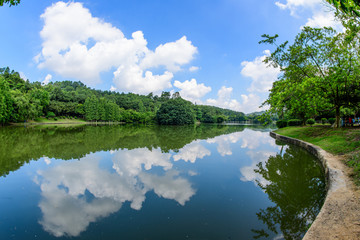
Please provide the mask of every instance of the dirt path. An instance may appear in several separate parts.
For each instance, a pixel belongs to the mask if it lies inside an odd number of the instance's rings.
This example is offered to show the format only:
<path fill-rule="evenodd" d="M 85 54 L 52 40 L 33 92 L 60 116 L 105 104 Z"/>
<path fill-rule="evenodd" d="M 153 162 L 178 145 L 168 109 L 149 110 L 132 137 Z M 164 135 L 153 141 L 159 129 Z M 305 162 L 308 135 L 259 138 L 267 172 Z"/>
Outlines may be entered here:
<path fill-rule="evenodd" d="M 323 206 L 315 221 L 302 240 L 323 239 L 339 239 L 360 240 L 360 190 L 356 188 L 351 179 L 348 177 L 351 170 L 344 164 L 344 160 L 339 156 L 335 156 L 312 144 L 299 140 L 279 135 L 275 133 L 271 133 L 271 136 L 277 139 L 292 143 L 300 146 L 317 156 L 324 166 L 328 180 L 328 192 Z"/>

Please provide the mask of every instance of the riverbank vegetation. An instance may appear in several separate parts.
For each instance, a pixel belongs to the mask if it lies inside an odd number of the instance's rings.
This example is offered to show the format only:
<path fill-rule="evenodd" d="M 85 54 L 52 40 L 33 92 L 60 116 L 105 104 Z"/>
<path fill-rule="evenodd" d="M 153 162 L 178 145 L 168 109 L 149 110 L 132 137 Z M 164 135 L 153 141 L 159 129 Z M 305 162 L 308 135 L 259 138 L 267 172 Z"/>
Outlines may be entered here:
<path fill-rule="evenodd" d="M 353 168 L 354 171 L 353 176 L 357 184 L 360 185 L 360 127 L 337 128 L 333 128 L 329 125 L 317 125 L 312 127 L 308 126 L 287 127 L 276 130 L 275 132 L 282 135 L 302 140 L 313 144 L 318 146 L 327 151 L 333 154 L 345 156 L 347 165 Z"/>
<path fill-rule="evenodd" d="M 82 119 L 91 122 L 111 122 L 140 123 L 151 124 L 155 123 L 171 125 L 175 125 L 190 124 L 196 121 L 207 123 L 220 123 L 224 121 L 244 121 L 251 118 L 246 117 L 243 113 L 211 106 L 199 105 L 195 105 L 188 101 L 182 99 L 179 93 L 162 92 L 160 96 L 154 95 L 151 93 L 145 96 L 132 93 L 121 93 L 109 91 L 104 91 L 92 89 L 80 82 L 65 81 L 59 82 L 51 82 L 45 85 L 38 82 L 32 82 L 22 79 L 19 73 L 7 67 L 0 69 L 0 124 L 16 123 L 45 118 L 51 121 L 56 121 L 63 118 L 72 119 Z M 168 120 L 168 116 L 172 116 L 172 120 Z"/>

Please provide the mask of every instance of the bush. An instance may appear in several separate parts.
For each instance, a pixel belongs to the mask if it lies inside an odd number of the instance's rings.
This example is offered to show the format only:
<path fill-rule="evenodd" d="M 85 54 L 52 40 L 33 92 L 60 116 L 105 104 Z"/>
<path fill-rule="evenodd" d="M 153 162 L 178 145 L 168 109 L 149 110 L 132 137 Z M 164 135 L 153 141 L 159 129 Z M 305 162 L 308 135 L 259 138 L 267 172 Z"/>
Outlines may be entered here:
<path fill-rule="evenodd" d="M 326 118 L 322 118 L 321 120 L 322 124 L 323 124 L 327 123 L 327 119 Z"/>
<path fill-rule="evenodd" d="M 308 124 L 312 126 L 314 123 L 315 125 L 315 120 L 313 119 L 309 119 L 305 122 Z"/>
<path fill-rule="evenodd" d="M 301 120 L 297 119 L 292 119 L 288 121 L 288 126 L 301 126 L 302 122 Z"/>
<path fill-rule="evenodd" d="M 47 114 L 47 118 L 52 118 L 56 116 L 54 112 L 49 111 Z"/>
<path fill-rule="evenodd" d="M 276 126 L 279 128 L 282 128 L 287 127 L 288 122 L 285 120 L 279 120 L 276 122 Z"/>
<path fill-rule="evenodd" d="M 328 121 L 331 125 L 335 123 L 336 121 L 336 119 L 334 118 L 329 118 Z"/>
<path fill-rule="evenodd" d="M 56 117 L 54 117 L 54 120 L 57 121 L 59 119 Z"/>

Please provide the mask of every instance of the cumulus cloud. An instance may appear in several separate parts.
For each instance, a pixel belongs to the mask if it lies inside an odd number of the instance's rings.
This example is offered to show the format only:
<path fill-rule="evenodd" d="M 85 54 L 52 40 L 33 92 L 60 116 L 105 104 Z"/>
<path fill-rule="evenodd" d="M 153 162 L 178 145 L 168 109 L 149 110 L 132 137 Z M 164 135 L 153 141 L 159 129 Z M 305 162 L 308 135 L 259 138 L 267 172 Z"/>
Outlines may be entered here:
<path fill-rule="evenodd" d="M 300 13 L 310 12 L 311 17 L 307 18 L 307 22 L 306 22 L 305 26 L 316 27 L 332 27 L 338 30 L 338 31 L 342 31 L 343 28 L 341 24 L 336 20 L 334 16 L 334 12 L 331 6 L 327 4 L 322 0 L 286 0 L 282 1 L 278 1 L 274 3 L 282 10 L 289 10 L 291 15 L 295 17 L 299 17 Z"/>
<path fill-rule="evenodd" d="M 180 148 L 179 153 L 173 156 L 174 161 L 184 160 L 186 162 L 190 161 L 188 162 L 195 163 L 196 159 L 201 159 L 205 157 L 206 156 L 210 156 L 211 154 L 211 152 L 202 145 L 202 144 L 198 142 L 194 142 L 192 143 L 187 145 L 181 149 Z"/>
<path fill-rule="evenodd" d="M 168 170 L 172 168 L 172 164 L 170 161 L 171 154 L 162 153 L 160 149 L 154 149 L 151 151 L 146 148 L 138 148 L 140 149 L 117 151 L 113 159 L 114 165 L 113 163 L 113 168 L 121 175 L 127 175 L 131 177 L 138 175 L 142 170 L 144 165 L 145 170 L 149 170 L 154 166 L 163 167 L 164 170 Z"/>
<path fill-rule="evenodd" d="M 189 80 L 191 81 L 187 80 L 183 82 L 176 81 L 174 82 L 174 86 L 180 89 L 180 96 L 185 99 L 193 102 L 197 102 L 197 103 L 201 102 L 200 99 L 202 97 L 211 91 L 211 87 L 205 86 L 203 83 L 199 84 L 197 83 L 196 79 L 193 79 Z"/>
<path fill-rule="evenodd" d="M 169 70 L 173 72 L 179 71 L 181 65 L 188 63 L 192 60 L 197 52 L 197 48 L 192 45 L 191 41 L 188 41 L 185 36 L 180 39 L 174 42 L 167 43 L 163 45 L 158 46 L 154 51 L 149 51 L 141 62 L 140 66 L 144 69 L 153 67 L 164 66 Z"/>
<path fill-rule="evenodd" d="M 37 175 L 34 179 L 35 183 L 39 185 L 41 190 L 41 199 L 39 206 L 42 212 L 42 217 L 39 223 L 43 226 L 44 230 L 57 237 L 65 236 L 74 237 L 78 236 L 81 232 L 85 231 L 89 224 L 118 211 L 124 202 L 129 202 L 132 209 L 139 210 L 142 208 L 142 203 L 146 200 L 146 192 L 153 191 L 160 197 L 177 201 L 179 204 L 183 205 L 196 193 L 191 184 L 187 179 L 180 176 L 180 172 L 171 170 L 172 165 L 169 160 L 171 154 L 163 153 L 159 150 L 138 149 L 130 150 L 116 151 L 113 155 L 113 168 L 116 171 L 110 171 L 101 167 L 101 158 L 94 154 L 89 155 L 77 161 L 68 161 L 42 171 L 38 171 Z M 162 166 L 166 174 L 160 176 L 146 172 L 154 166 Z"/>
<path fill-rule="evenodd" d="M 173 170 L 166 172 L 164 176 L 160 176 L 148 174 L 143 172 L 139 176 L 141 180 L 147 188 L 153 190 L 160 197 L 167 199 L 171 199 L 177 201 L 179 204 L 184 206 L 185 204 L 196 192 L 192 187 L 189 181 L 185 179 L 178 176 L 180 172 Z"/>
<path fill-rule="evenodd" d="M 199 67 L 195 66 L 191 66 L 189 69 L 190 72 L 195 72 L 199 70 Z"/>
<path fill-rule="evenodd" d="M 38 63 L 38 67 L 49 69 L 64 77 L 79 79 L 88 85 L 95 85 L 101 82 L 100 73 L 109 71 L 115 67 L 113 82 L 119 90 L 128 91 L 144 94 L 151 92 L 158 93 L 167 88 L 171 88 L 171 81 L 173 77 L 173 73 L 180 70 L 182 66 L 188 64 L 194 57 L 197 52 L 197 48 L 185 36 L 176 41 L 159 45 L 154 51 L 147 48 L 147 42 L 141 31 L 134 32 L 130 38 L 126 38 L 121 30 L 102 20 L 93 16 L 81 3 L 73 2 L 57 2 L 45 10 L 41 17 L 45 23 L 40 33 L 43 42 L 41 52 L 33 59 Z M 158 67 L 160 74 L 153 74 L 149 69 Z"/>
<path fill-rule="evenodd" d="M 231 155 L 232 155 L 231 144 L 237 143 L 240 139 L 242 135 L 242 133 L 241 132 L 237 132 L 231 134 L 218 136 L 212 139 L 208 139 L 207 142 L 212 144 L 216 143 L 218 145 L 217 148 L 218 153 L 222 156 Z"/>
<path fill-rule="evenodd" d="M 215 106 L 223 108 L 231 109 L 237 111 L 241 111 L 241 106 L 239 102 L 235 99 L 231 99 L 233 88 L 231 87 L 222 86 L 220 90 L 219 90 L 217 94 L 218 98 L 216 99 L 208 99 L 206 100 L 206 104 Z"/>
<path fill-rule="evenodd" d="M 252 79 L 251 87 L 247 90 L 250 92 L 268 92 L 271 88 L 273 82 L 277 80 L 278 75 L 280 74 L 280 68 L 269 67 L 264 61 L 266 57 L 270 55 L 270 50 L 265 50 L 263 56 L 256 57 L 253 61 L 243 61 L 241 64 L 242 68 L 241 73 L 244 76 Z"/>
<path fill-rule="evenodd" d="M 52 79 L 52 75 L 51 74 L 47 74 L 47 75 L 42 83 L 42 85 L 47 85 Z"/>

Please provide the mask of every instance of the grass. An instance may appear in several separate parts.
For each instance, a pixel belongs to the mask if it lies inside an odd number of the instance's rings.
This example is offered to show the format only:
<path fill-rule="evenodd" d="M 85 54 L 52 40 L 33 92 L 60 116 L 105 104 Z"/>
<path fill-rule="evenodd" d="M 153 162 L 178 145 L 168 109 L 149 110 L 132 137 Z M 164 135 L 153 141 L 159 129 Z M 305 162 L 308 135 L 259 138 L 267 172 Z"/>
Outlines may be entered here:
<path fill-rule="evenodd" d="M 360 126 L 353 127 L 337 128 L 332 128 L 328 125 L 317 125 L 312 127 L 305 126 L 299 127 L 288 127 L 279 129 L 274 132 L 278 133 L 278 134 L 302 140 L 313 144 L 318 146 L 327 151 L 333 154 L 340 155 L 346 155 L 347 165 L 354 169 L 354 179 L 357 184 L 360 185 Z"/>
<path fill-rule="evenodd" d="M 44 118 L 36 118 L 38 119 L 32 120 L 27 121 L 27 123 L 32 124 L 71 124 L 86 123 L 86 121 L 82 119 L 64 118 L 48 118 L 50 119 Z"/>

